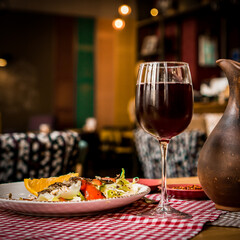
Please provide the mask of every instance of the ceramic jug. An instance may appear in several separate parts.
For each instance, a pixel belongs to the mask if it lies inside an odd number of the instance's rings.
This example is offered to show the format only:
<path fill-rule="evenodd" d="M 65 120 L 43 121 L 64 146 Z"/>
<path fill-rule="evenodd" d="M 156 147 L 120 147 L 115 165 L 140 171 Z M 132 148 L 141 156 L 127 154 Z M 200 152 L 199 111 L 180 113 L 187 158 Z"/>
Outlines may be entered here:
<path fill-rule="evenodd" d="M 200 153 L 198 161 L 198 176 L 203 189 L 208 196 L 215 204 L 216 208 L 229 211 L 240 211 L 240 63 L 232 60 L 225 59 L 216 60 L 218 65 L 225 73 L 229 84 L 229 98 L 227 106 L 222 117 L 207 139 Z"/>

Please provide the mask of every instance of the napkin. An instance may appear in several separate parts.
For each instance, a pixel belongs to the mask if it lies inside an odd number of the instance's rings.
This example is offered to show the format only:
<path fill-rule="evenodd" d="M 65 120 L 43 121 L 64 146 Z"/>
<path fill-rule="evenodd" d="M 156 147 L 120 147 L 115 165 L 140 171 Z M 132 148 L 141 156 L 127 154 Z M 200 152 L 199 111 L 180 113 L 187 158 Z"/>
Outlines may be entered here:
<path fill-rule="evenodd" d="M 236 227 L 240 228 L 240 212 L 226 212 L 222 214 L 221 214 L 218 219 L 213 222 L 209 223 L 208 225 L 222 226 L 227 227 Z"/>

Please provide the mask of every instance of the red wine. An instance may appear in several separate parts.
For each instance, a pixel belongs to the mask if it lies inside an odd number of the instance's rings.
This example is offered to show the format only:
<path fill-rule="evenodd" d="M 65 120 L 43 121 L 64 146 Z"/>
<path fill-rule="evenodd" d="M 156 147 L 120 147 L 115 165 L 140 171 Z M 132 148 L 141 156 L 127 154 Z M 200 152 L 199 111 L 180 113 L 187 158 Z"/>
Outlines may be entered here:
<path fill-rule="evenodd" d="M 189 124 L 191 120 L 193 111 L 193 104 L 192 85 L 185 83 L 157 83 L 155 84 L 137 84 L 136 89 L 136 116 L 139 123 L 142 128 L 146 131 L 162 140 L 168 141 L 169 140 L 183 131 Z"/>

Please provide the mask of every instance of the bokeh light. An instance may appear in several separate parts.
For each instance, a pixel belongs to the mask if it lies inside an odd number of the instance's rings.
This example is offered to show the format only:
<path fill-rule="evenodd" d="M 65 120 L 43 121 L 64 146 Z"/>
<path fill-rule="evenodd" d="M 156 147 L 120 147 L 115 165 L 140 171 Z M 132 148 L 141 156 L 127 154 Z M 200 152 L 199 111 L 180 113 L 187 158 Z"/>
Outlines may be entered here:
<path fill-rule="evenodd" d="M 115 19 L 112 23 L 113 28 L 117 30 L 122 30 L 125 26 L 125 21 L 120 18 L 116 18 L 118 19 Z"/>
<path fill-rule="evenodd" d="M 154 8 L 152 8 L 150 12 L 151 15 L 155 17 L 156 16 L 158 15 L 158 9 Z"/>
<path fill-rule="evenodd" d="M 123 4 L 125 5 L 121 5 L 118 9 L 119 14 L 122 15 L 129 15 L 131 12 L 131 8 L 127 5 Z"/>
<path fill-rule="evenodd" d="M 3 58 L 0 58 L 0 67 L 6 67 L 7 65 L 7 60 Z"/>

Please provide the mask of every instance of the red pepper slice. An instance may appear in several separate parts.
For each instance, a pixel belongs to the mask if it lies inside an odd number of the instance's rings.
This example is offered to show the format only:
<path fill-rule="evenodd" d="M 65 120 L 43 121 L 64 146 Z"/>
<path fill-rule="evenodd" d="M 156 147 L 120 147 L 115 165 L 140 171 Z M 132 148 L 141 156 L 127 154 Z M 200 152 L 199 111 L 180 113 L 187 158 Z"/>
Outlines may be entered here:
<path fill-rule="evenodd" d="M 85 190 L 83 190 L 84 196 L 86 200 L 102 199 L 105 199 L 105 195 L 104 197 L 100 190 L 97 189 L 92 183 L 88 182 L 87 181 Z"/>
<path fill-rule="evenodd" d="M 81 179 L 81 186 L 80 191 L 84 192 L 85 190 L 87 185 L 87 181 L 85 179 Z"/>

